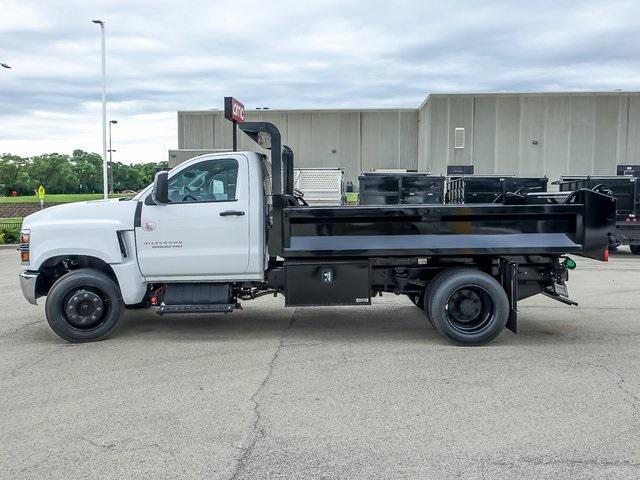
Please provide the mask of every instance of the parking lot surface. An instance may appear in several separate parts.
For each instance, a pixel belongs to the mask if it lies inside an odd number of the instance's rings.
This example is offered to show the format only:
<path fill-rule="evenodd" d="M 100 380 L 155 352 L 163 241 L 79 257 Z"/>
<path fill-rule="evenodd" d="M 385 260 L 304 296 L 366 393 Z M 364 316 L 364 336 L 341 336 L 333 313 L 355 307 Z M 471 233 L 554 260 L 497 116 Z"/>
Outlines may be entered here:
<path fill-rule="evenodd" d="M 0 470 L 2 478 L 97 478 L 210 479 L 273 478 L 511 478 L 640 478 L 640 259 L 623 249 L 606 264 L 579 258 L 569 284 L 570 295 L 581 304 L 571 308 L 541 296 L 520 303 L 520 334 L 505 332 L 487 347 L 459 348 L 444 342 L 407 298 L 388 295 L 375 299 L 374 307 L 284 309 L 282 298 L 265 297 L 245 304 L 244 311 L 215 316 L 158 316 L 151 311 L 129 310 L 117 333 L 101 343 L 69 345 L 50 333 L 44 315 L 43 298 L 38 306 L 28 305 L 19 291 L 17 253 L 0 249 Z"/>

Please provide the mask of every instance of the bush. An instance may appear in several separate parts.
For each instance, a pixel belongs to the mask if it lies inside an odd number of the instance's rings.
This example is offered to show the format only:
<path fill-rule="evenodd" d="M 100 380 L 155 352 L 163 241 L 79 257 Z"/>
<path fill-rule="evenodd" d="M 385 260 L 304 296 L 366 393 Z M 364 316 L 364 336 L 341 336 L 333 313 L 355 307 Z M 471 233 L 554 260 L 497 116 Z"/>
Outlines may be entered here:
<path fill-rule="evenodd" d="M 20 226 L 18 223 L 17 225 L 0 229 L 0 244 L 10 244 L 17 243 L 19 239 L 20 233 Z"/>

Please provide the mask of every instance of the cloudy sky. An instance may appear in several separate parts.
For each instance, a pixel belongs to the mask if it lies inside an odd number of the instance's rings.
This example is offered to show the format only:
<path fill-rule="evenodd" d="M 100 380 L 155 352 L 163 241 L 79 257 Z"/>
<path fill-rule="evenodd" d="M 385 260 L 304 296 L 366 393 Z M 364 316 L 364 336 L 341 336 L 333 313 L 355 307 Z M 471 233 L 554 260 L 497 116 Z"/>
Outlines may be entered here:
<path fill-rule="evenodd" d="M 120 122 L 114 129 L 114 160 L 129 162 L 166 160 L 168 148 L 176 148 L 176 110 L 221 108 L 225 94 L 238 97 L 249 108 L 264 106 L 275 108 L 384 107 L 388 106 L 417 107 L 428 93 L 497 91 L 640 90 L 640 1 L 576 1 L 496 1 L 412 0 L 358 1 L 336 0 L 149 1 L 113 0 L 56 1 L 0 0 L 0 61 L 13 66 L 11 70 L 0 68 L 0 151 L 28 155 L 56 151 L 69 154 L 75 148 L 101 152 L 99 29 L 90 19 L 104 19 L 107 30 L 108 118 Z"/>

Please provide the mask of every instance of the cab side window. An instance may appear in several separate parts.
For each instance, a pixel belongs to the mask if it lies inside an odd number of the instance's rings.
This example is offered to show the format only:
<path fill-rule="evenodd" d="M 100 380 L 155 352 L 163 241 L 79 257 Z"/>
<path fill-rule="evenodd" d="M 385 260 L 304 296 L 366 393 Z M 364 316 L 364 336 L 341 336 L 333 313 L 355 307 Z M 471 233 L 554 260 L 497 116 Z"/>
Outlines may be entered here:
<path fill-rule="evenodd" d="M 169 203 L 177 203 L 212 202 L 235 201 L 238 172 L 238 162 L 234 159 L 216 159 L 197 163 L 186 168 L 169 179 Z"/>

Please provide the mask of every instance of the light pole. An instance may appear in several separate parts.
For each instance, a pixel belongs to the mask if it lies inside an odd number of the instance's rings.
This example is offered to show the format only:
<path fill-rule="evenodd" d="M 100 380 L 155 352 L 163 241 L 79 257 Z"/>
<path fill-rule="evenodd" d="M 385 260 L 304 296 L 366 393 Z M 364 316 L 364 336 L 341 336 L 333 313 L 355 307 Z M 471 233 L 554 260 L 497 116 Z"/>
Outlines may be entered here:
<path fill-rule="evenodd" d="M 112 153 L 117 150 L 112 149 L 112 140 L 111 129 L 112 125 L 118 124 L 117 120 L 109 120 L 109 150 L 108 148 L 109 155 L 109 179 L 111 187 L 110 193 L 114 193 L 114 181 L 113 172 Z"/>
<path fill-rule="evenodd" d="M 106 62 L 105 39 L 105 23 L 101 20 L 92 20 L 93 23 L 100 25 L 101 31 L 101 37 L 102 67 L 101 69 L 102 73 L 102 104 L 103 156 L 103 191 L 104 199 L 108 199 L 108 182 L 107 159 L 107 142 L 106 107 Z"/>

